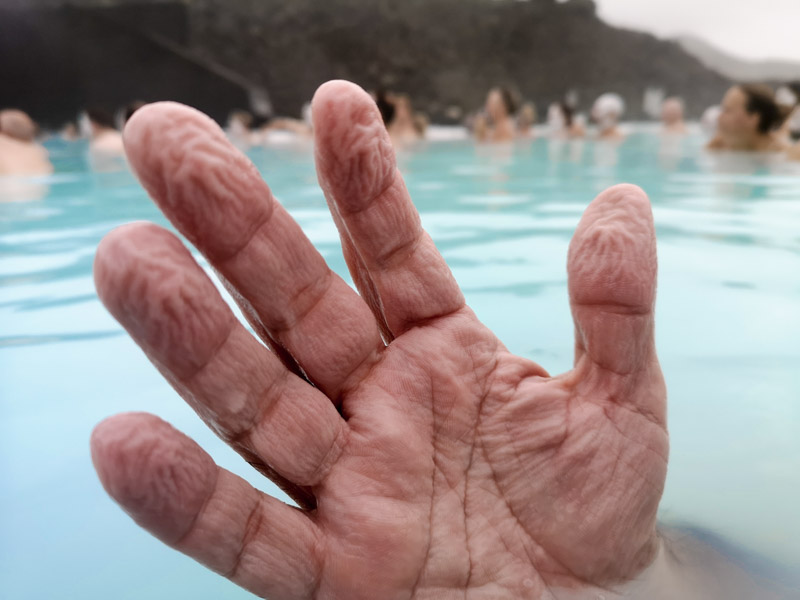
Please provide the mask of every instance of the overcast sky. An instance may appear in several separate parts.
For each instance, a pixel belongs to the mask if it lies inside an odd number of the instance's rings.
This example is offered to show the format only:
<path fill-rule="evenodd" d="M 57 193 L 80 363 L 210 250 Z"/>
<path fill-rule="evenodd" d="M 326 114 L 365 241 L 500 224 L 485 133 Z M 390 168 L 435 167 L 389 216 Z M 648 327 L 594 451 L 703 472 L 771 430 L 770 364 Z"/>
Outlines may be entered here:
<path fill-rule="evenodd" d="M 660 37 L 670 37 L 685 33 L 700 37 L 727 52 L 749 60 L 772 58 L 800 61 L 800 0 L 596 0 L 600 17 L 612 24 L 648 31 Z"/>

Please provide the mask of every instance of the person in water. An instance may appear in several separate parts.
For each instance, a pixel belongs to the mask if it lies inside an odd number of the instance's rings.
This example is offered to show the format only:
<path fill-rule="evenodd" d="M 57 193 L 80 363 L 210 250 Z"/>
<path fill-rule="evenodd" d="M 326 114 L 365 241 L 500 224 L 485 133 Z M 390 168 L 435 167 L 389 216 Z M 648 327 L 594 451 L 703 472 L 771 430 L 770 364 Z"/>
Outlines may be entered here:
<path fill-rule="evenodd" d="M 254 119 L 253 115 L 248 111 L 242 110 L 234 110 L 229 114 L 225 130 L 229 138 L 238 149 L 247 150 L 254 142 L 253 127 Z"/>
<path fill-rule="evenodd" d="M 511 92 L 506 87 L 495 87 L 488 92 L 483 115 L 479 116 L 474 128 L 476 139 L 482 142 L 509 142 L 515 138 L 516 130 L 514 119 L 516 111 L 516 103 Z"/>
<path fill-rule="evenodd" d="M 310 103 L 306 102 L 301 109 L 301 118 L 285 117 L 280 117 L 270 114 L 261 118 L 260 122 L 252 133 L 250 139 L 252 144 L 270 144 L 274 142 L 303 141 L 311 138 L 313 132 L 311 122 L 310 109 Z"/>
<path fill-rule="evenodd" d="M 410 99 L 407 95 L 401 94 L 392 94 L 388 96 L 384 96 L 384 101 L 392 103 L 391 116 L 386 124 L 390 137 L 395 144 L 404 145 L 418 141 L 424 137 L 425 127 L 414 113 Z"/>
<path fill-rule="evenodd" d="M 625 103 L 621 96 L 615 93 L 605 93 L 596 99 L 591 110 L 591 115 L 593 119 L 597 124 L 598 129 L 597 136 L 599 140 L 618 141 L 623 139 L 624 135 L 620 129 L 619 124 L 625 109 Z"/>
<path fill-rule="evenodd" d="M 531 102 L 525 102 L 518 111 L 516 121 L 517 133 L 518 137 L 530 139 L 535 136 L 534 129 L 537 119 L 537 114 L 535 105 Z"/>
<path fill-rule="evenodd" d="M 707 148 L 713 150 L 762 152 L 781 152 L 788 149 L 788 143 L 777 133 L 786 118 L 786 113 L 776 101 L 772 89 L 763 84 L 740 84 L 731 87 L 724 96 L 718 121 L 717 135 L 708 143 Z"/>
<path fill-rule="evenodd" d="M 0 110 L 0 176 L 8 175 L 21 176 L 47 175 L 54 171 L 46 150 L 36 142 L 37 127 L 33 120 L 23 111 L 14 109 Z"/>
<path fill-rule="evenodd" d="M 790 145 L 800 140 L 800 80 L 780 87 L 776 92 L 776 102 L 780 105 L 787 116 L 780 130 L 778 135 L 783 137 L 786 143 Z"/>
<path fill-rule="evenodd" d="M 668 97 L 662 102 L 661 110 L 662 132 L 667 134 L 678 135 L 683 135 L 688 131 L 684 119 L 684 104 L 682 99 L 677 97 Z"/>
<path fill-rule="evenodd" d="M 735 565 L 717 569 L 688 549 L 689 538 L 660 530 L 655 519 L 665 482 L 668 453 L 666 390 L 655 347 L 656 236 L 650 204 L 643 190 L 631 185 L 614 186 L 591 202 L 578 225 L 568 252 L 568 292 L 576 331 L 574 369 L 555 376 L 533 361 L 513 355 L 469 308 L 449 268 L 423 227 L 396 164 L 393 147 L 375 101 L 357 85 L 336 80 L 320 87 L 313 100 L 316 169 L 359 294 L 332 270 L 252 166 L 209 117 L 173 102 L 147 106 L 136 113 L 125 130 L 125 143 L 135 174 L 172 223 L 224 279 L 256 333 L 239 322 L 210 279 L 176 235 L 159 226 L 142 222 L 116 228 L 99 244 L 94 269 L 99 297 L 168 380 L 217 434 L 295 500 L 297 507 L 287 506 L 220 466 L 196 443 L 154 415 L 127 412 L 99 423 L 91 437 L 92 459 L 103 486 L 135 521 L 160 539 L 259 596 L 274 600 L 477 599 L 631 598 L 696 600 L 769 598 Z M 727 595 L 708 594 L 718 584 Z"/>
<path fill-rule="evenodd" d="M 788 152 L 788 156 L 791 160 L 795 160 L 800 161 L 800 142 L 797 142 L 796 144 L 789 148 Z"/>
<path fill-rule="evenodd" d="M 565 137 L 572 138 L 580 138 L 585 136 L 585 128 L 581 122 L 576 116 L 571 106 L 565 102 L 553 102 L 548 109 L 548 122 L 551 137 L 561 138 Z"/>
<path fill-rule="evenodd" d="M 101 108 L 89 108 L 79 116 L 79 127 L 84 136 L 89 138 L 89 162 L 92 169 L 96 171 L 111 171 L 125 167 L 125 151 L 121 134 L 115 127 L 114 120 L 110 113 Z"/>

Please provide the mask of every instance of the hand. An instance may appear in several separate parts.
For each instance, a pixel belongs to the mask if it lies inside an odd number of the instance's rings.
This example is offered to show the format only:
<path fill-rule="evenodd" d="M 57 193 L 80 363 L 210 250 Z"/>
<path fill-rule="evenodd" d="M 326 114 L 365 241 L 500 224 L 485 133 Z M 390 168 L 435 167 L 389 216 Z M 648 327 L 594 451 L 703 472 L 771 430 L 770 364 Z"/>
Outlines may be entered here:
<path fill-rule="evenodd" d="M 157 104 L 138 110 L 124 133 L 128 157 L 143 185 L 176 227 L 206 256 L 242 308 L 267 349 L 239 322 L 176 236 L 151 224 L 126 225 L 109 234 L 98 250 L 94 272 L 100 297 L 171 384 L 217 434 L 296 499 L 300 508 L 287 506 L 219 467 L 198 445 L 153 415 L 123 414 L 100 423 L 92 437 L 93 460 L 106 491 L 142 526 L 166 543 L 258 595 L 278 599 L 550 598 L 561 589 L 577 591 L 609 587 L 637 576 L 654 558 L 659 545 L 655 516 L 665 480 L 668 449 L 664 384 L 654 349 L 653 313 L 656 279 L 655 237 L 650 207 L 644 192 L 634 186 L 616 186 L 594 199 L 580 222 L 568 253 L 569 291 L 576 332 L 574 370 L 554 378 L 532 361 L 512 355 L 469 309 L 448 268 L 423 228 L 396 167 L 391 144 L 373 101 L 360 88 L 341 81 L 321 86 L 313 103 L 317 171 L 360 296 L 333 273 L 285 210 L 275 201 L 253 165 L 229 144 L 220 129 L 205 116 L 176 104 Z"/>

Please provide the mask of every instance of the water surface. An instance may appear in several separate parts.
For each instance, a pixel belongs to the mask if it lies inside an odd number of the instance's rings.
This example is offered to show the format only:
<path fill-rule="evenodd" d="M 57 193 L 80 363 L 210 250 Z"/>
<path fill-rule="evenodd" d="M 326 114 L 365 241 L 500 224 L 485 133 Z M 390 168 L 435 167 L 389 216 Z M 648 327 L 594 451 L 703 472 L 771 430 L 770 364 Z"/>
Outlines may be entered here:
<path fill-rule="evenodd" d="M 789 569 L 800 569 L 800 308 L 800 168 L 772 158 L 706 155 L 699 137 L 661 139 L 643 129 L 620 145 L 540 140 L 503 148 L 476 148 L 464 141 L 429 143 L 401 153 L 400 163 L 424 223 L 453 270 L 476 314 L 514 351 L 537 361 L 554 374 L 572 367 L 572 328 L 566 290 L 566 253 L 569 240 L 587 203 L 605 187 L 622 181 L 642 185 L 653 201 L 660 260 L 656 342 L 669 389 L 670 465 L 661 518 L 706 528 Z M 219 463 L 274 494 L 281 495 L 211 434 L 161 378 L 97 300 L 90 274 L 94 251 L 102 236 L 117 225 L 141 218 L 169 226 L 129 173 L 89 173 L 82 146 L 51 142 L 56 175 L 36 183 L 39 201 L 0 202 L 0 577 L 4 597 L 27 600 L 57 597 L 88 599 L 248 598 L 252 596 L 157 542 L 133 523 L 104 493 L 91 466 L 88 443 L 92 426 L 107 415 L 128 410 L 152 411 L 199 441 Z M 336 271 L 349 280 L 335 230 L 317 185 L 309 147 L 251 149 L 250 154 L 281 200 Z"/>

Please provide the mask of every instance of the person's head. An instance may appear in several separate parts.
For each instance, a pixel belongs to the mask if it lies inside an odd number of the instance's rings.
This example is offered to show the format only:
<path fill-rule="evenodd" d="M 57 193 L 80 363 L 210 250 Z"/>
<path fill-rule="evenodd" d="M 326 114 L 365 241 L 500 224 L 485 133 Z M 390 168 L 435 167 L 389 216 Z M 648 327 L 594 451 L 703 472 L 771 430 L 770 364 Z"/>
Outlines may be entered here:
<path fill-rule="evenodd" d="M 781 106 L 776 102 L 772 89 L 765 85 L 759 84 L 740 84 L 732 87 L 728 90 L 723 99 L 718 125 L 720 134 L 733 140 L 742 141 L 768 135 L 773 131 L 780 127 L 785 117 L 785 113 Z"/>
<path fill-rule="evenodd" d="M 94 107 L 86 110 L 86 113 L 91 123 L 96 126 L 102 128 L 108 128 L 113 129 L 115 126 L 112 115 L 105 109 Z"/>
<path fill-rule="evenodd" d="M 486 111 L 490 118 L 496 122 L 512 115 L 516 112 L 516 104 L 510 91 L 504 87 L 496 87 L 491 89 L 487 95 L 485 106 Z"/>
<path fill-rule="evenodd" d="M 388 126 L 394 119 L 396 110 L 395 105 L 391 100 L 388 93 L 383 89 L 379 89 L 375 95 L 375 100 L 383 120 L 385 126 Z"/>
<path fill-rule="evenodd" d="M 123 126 L 128 122 L 135 112 L 147 104 L 143 101 L 135 101 L 128 104 L 124 107 L 122 112 L 123 122 Z"/>
<path fill-rule="evenodd" d="M 107 130 L 115 130 L 115 125 L 114 118 L 109 112 L 102 108 L 97 107 L 93 107 L 85 110 L 79 117 L 79 128 L 83 137 L 93 137 Z"/>
<path fill-rule="evenodd" d="M 536 123 L 537 117 L 535 106 L 532 103 L 528 102 L 521 106 L 518 112 L 517 124 L 520 130 L 528 130 Z"/>
<path fill-rule="evenodd" d="M 23 142 L 31 142 L 35 139 L 37 128 L 35 123 L 25 112 L 15 109 L 5 109 L 0 112 L 0 133 L 7 136 Z"/>
<path fill-rule="evenodd" d="M 254 122 L 254 118 L 252 114 L 247 111 L 241 110 L 234 110 L 229 114 L 228 121 L 228 127 L 230 131 L 237 134 L 242 133 L 246 133 L 250 131 Z"/>
<path fill-rule="evenodd" d="M 663 124 L 668 126 L 677 125 L 683 122 L 684 114 L 684 104 L 682 99 L 677 97 L 669 97 L 663 101 L 661 109 L 661 116 Z"/>
<path fill-rule="evenodd" d="M 568 128 L 572 127 L 573 121 L 574 112 L 571 106 L 565 102 L 559 102 L 558 105 L 560 111 L 563 117 L 565 126 Z"/>
<path fill-rule="evenodd" d="M 568 129 L 572 126 L 573 120 L 573 110 L 568 103 L 562 101 L 552 103 L 548 109 L 548 122 L 552 129 L 557 130 Z"/>
<path fill-rule="evenodd" d="M 413 118 L 413 112 L 410 98 L 404 94 L 397 94 L 392 96 L 391 100 L 393 101 L 395 110 L 395 119 L 412 120 Z"/>
<path fill-rule="evenodd" d="M 591 112 L 592 117 L 602 130 L 607 130 L 616 126 L 619 122 L 625 110 L 625 103 L 621 96 L 615 93 L 605 93 L 596 99 L 593 105 Z"/>
<path fill-rule="evenodd" d="M 62 127 L 61 132 L 62 137 L 68 140 L 74 140 L 79 137 L 79 133 L 77 125 L 73 121 L 68 122 Z"/>

